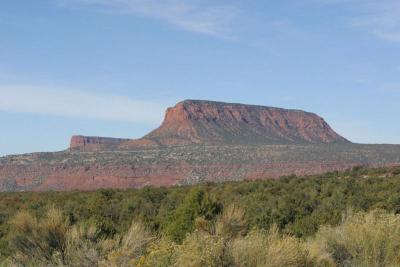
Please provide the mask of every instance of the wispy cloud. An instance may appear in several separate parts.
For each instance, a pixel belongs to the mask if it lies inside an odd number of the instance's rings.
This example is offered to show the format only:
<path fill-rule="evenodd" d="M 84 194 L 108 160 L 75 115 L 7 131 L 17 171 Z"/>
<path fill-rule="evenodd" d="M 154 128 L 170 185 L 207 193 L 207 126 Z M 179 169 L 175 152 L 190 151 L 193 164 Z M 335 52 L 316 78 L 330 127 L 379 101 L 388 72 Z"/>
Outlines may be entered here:
<path fill-rule="evenodd" d="M 0 111 L 55 116 L 73 117 L 117 121 L 152 124 L 159 123 L 162 119 L 166 105 L 159 102 L 134 99 L 125 96 L 109 94 L 102 94 L 75 90 L 55 89 L 27 86 L 8 86 L 0 85 Z"/>
<path fill-rule="evenodd" d="M 383 40 L 400 43 L 400 0 L 314 0 L 314 1 L 325 4 L 341 5 L 352 10 L 353 16 L 349 19 L 349 23 L 351 26 L 365 29 L 377 37 Z"/>
<path fill-rule="evenodd" d="M 393 42 L 400 42 L 400 1 L 396 0 L 396 1 L 391 0 L 387 1 L 377 1 L 364 3 L 365 13 L 364 15 L 361 15 L 353 20 L 353 25 L 363 27 L 367 29 L 372 33 L 378 37 L 385 40 Z"/>
<path fill-rule="evenodd" d="M 108 11 L 112 10 L 118 12 L 127 14 L 144 16 L 164 21 L 186 31 L 222 38 L 231 38 L 231 31 L 236 17 L 238 13 L 238 8 L 233 5 L 217 5 L 213 2 L 209 1 L 185 0 L 68 0 L 58 0 L 64 5 L 79 4 L 89 6 L 106 8 Z"/>

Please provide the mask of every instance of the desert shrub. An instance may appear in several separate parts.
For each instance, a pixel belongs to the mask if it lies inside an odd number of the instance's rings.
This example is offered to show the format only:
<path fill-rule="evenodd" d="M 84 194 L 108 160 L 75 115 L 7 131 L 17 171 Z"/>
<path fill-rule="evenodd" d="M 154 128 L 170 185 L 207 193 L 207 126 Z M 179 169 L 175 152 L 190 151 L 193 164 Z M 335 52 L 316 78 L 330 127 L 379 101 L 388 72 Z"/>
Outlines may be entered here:
<path fill-rule="evenodd" d="M 308 266 L 323 267 L 336 267 L 338 266 L 334 260 L 331 256 L 331 254 L 326 251 L 325 246 L 325 241 L 320 239 L 318 240 L 310 239 L 309 241 L 305 243 L 306 246 L 309 254 L 308 257 Z"/>
<path fill-rule="evenodd" d="M 278 267 L 283 266 L 292 267 L 313 266 L 318 267 L 353 266 L 357 267 L 400 266 L 400 216 L 381 210 L 374 210 L 370 212 L 347 212 L 339 226 L 322 226 L 316 235 L 305 240 L 297 238 L 279 230 L 278 226 L 274 225 L 268 230 L 256 229 L 247 232 L 247 224 L 244 210 L 231 205 L 224 209 L 223 213 L 214 220 L 208 220 L 204 217 L 200 217 L 195 220 L 196 229 L 192 233 L 188 233 L 180 244 L 166 237 L 157 238 L 141 223 L 133 222 L 125 234 L 108 237 L 92 223 L 82 223 L 71 225 L 57 209 L 51 208 L 40 219 L 25 211 L 18 212 L 9 223 L 12 232 L 9 236 L 9 242 L 12 253 L 10 258 L 0 261 L 0 266 L 98 266 L 105 267 L 134 266 L 139 267 L 162 266 L 193 267 L 212 266 L 257 267 L 261 266 Z"/>
<path fill-rule="evenodd" d="M 178 246 L 175 242 L 165 238 L 162 238 L 149 245 L 146 255 L 140 259 L 140 260 L 137 264 L 138 267 L 159 267 L 174 266 L 177 260 Z"/>
<path fill-rule="evenodd" d="M 69 229 L 66 235 L 66 263 L 70 266 L 77 266 L 75 267 L 84 266 L 97 266 L 98 262 L 102 260 L 107 253 L 111 250 L 114 244 L 113 240 L 105 239 L 102 236 L 100 230 L 96 226 L 88 224 L 82 224 L 73 226 Z"/>
<path fill-rule="evenodd" d="M 217 219 L 215 222 L 206 219 L 205 217 L 197 218 L 196 223 L 195 222 L 196 228 L 195 232 L 187 236 L 183 241 L 182 245 L 177 247 L 177 260 L 174 266 L 190 266 L 194 267 L 209 266 L 233 266 L 233 260 L 229 248 L 230 242 L 236 237 L 244 235 L 247 227 L 247 223 L 245 219 L 245 213 L 242 209 L 230 204 Z"/>
<path fill-rule="evenodd" d="M 397 176 L 400 175 L 400 168 L 395 168 L 397 169 L 394 169 L 392 173 L 394 173 L 392 174 Z"/>
<path fill-rule="evenodd" d="M 225 244 L 223 238 L 203 232 L 197 230 L 186 237 L 183 242 L 179 247 L 177 254 L 177 260 L 174 266 L 199 267 L 212 267 L 231 266 L 231 258 Z"/>
<path fill-rule="evenodd" d="M 308 259 L 307 258 L 308 253 L 302 242 L 294 237 L 284 235 L 280 235 L 277 227 L 273 226 L 269 231 L 252 230 L 247 236 L 238 238 L 232 242 L 230 249 L 234 260 L 235 266 L 252 267 L 260 267 L 262 266 L 277 267 L 285 266 L 290 267 L 296 267 L 307 266 Z"/>
<path fill-rule="evenodd" d="M 173 213 L 166 221 L 165 234 L 173 240 L 179 243 L 184 239 L 187 234 L 193 232 L 195 228 L 195 222 L 198 217 L 203 217 L 208 220 L 214 219 L 221 210 L 221 205 L 218 203 L 212 200 L 209 196 L 204 190 L 200 190 L 195 188 L 196 189 L 191 190 L 188 195 L 185 199 L 181 206 L 178 207 Z"/>
<path fill-rule="evenodd" d="M 28 212 L 24 211 L 19 212 L 10 222 L 12 233 L 9 238 L 9 242 L 13 253 L 9 261 L 4 261 L 6 265 L 27 266 L 127 266 L 131 266 L 137 263 L 140 258 L 145 254 L 147 246 L 153 239 L 148 231 L 141 223 L 133 222 L 126 234 L 112 238 L 106 238 L 99 228 L 92 224 L 87 224 L 83 223 L 71 226 L 58 209 L 50 208 L 43 218 L 39 219 Z"/>
<path fill-rule="evenodd" d="M 40 221 L 29 213 L 24 211 L 20 212 L 10 221 L 12 230 L 10 234 L 10 246 L 14 253 L 12 256 L 12 262 L 25 266 L 28 265 L 62 265 L 66 264 L 66 233 L 68 229 L 68 223 L 63 217 L 60 211 L 53 208 L 48 210 L 47 214 Z"/>
<path fill-rule="evenodd" d="M 107 251 L 107 243 L 110 240 L 104 240 L 96 226 L 84 224 L 71 226 L 58 209 L 50 208 L 44 217 L 40 219 L 25 211 L 19 212 L 10 222 L 12 230 L 10 234 L 9 241 L 13 253 L 9 262 L 10 265 L 25 266 L 96 266 L 99 260 L 102 259 Z"/>
<path fill-rule="evenodd" d="M 231 247 L 231 252 L 235 262 L 237 265 L 247 267 L 253 267 L 263 266 L 265 258 L 265 250 L 264 252 L 266 241 L 265 234 L 260 231 L 251 231 L 247 236 L 233 241 Z"/>
<path fill-rule="evenodd" d="M 235 238 L 239 236 L 244 235 L 247 229 L 247 222 L 245 218 L 245 214 L 244 210 L 234 205 L 230 205 L 224 210 L 221 216 L 217 220 L 215 227 L 216 235 L 220 236 L 226 239 L 230 239 Z"/>
<path fill-rule="evenodd" d="M 109 253 L 106 260 L 102 261 L 101 266 L 116 266 L 114 267 L 132 266 L 137 263 L 140 258 L 145 254 L 147 247 L 153 239 L 153 238 L 143 224 L 135 222 L 133 222 L 127 233 L 121 237 L 115 237 L 112 245 L 113 247 Z"/>
<path fill-rule="evenodd" d="M 363 266 L 367 267 L 378 266 L 400 266 L 400 215 L 396 215 L 380 210 L 374 210 L 368 213 L 362 212 L 354 214 L 350 212 L 346 215 L 342 224 L 336 227 L 325 226 L 320 229 L 311 243 L 311 247 L 318 247 L 322 255 L 329 255 L 334 262 L 339 266 Z"/>

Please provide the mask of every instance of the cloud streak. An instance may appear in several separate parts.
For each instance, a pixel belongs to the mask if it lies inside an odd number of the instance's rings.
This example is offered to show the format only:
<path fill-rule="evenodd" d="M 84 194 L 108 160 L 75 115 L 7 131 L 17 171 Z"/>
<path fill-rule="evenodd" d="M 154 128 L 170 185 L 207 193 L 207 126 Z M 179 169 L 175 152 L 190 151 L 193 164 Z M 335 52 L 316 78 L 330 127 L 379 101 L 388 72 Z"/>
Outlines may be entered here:
<path fill-rule="evenodd" d="M 101 94 L 97 93 L 73 90 L 53 89 L 29 86 L 0 86 L 0 111 L 30 114 L 81 118 L 128 122 L 150 124 L 154 124 L 159 123 L 162 119 L 166 105 L 157 102 L 133 99 L 124 96 L 109 94 Z"/>
<path fill-rule="evenodd" d="M 139 15 L 163 21 L 175 26 L 185 31 L 203 34 L 220 38 L 231 38 L 230 35 L 235 19 L 238 13 L 238 9 L 232 5 L 216 5 L 206 1 L 188 0 L 72 0 L 68 1 L 62 0 L 63 5 L 68 5 L 72 3 L 95 7 L 104 8 L 108 11 L 112 10 L 118 12 L 133 15 Z"/>
<path fill-rule="evenodd" d="M 357 27 L 365 29 L 380 39 L 391 42 L 400 43 L 400 0 L 378 0 L 380 1 L 372 0 L 313 0 L 319 3 L 333 5 L 340 5 L 346 8 L 351 8 L 355 15 L 349 20 L 349 24 L 354 27 Z"/>
<path fill-rule="evenodd" d="M 390 1 L 380 1 L 370 2 L 364 3 L 365 7 L 366 13 L 365 15 L 361 15 L 353 20 L 353 25 L 363 27 L 367 29 L 372 33 L 378 37 L 387 41 L 396 42 L 400 43 L 400 2 L 396 0 L 397 1 L 388 0 Z"/>

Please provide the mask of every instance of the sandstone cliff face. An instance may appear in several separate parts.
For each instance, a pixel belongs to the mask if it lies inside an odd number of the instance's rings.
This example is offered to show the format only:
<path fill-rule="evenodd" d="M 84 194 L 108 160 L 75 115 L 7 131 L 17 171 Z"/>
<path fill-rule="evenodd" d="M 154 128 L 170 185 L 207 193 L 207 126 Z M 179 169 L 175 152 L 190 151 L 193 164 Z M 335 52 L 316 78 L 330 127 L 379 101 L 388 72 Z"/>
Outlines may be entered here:
<path fill-rule="evenodd" d="M 194 100 L 186 100 L 167 110 L 164 121 L 161 126 L 141 139 L 121 144 L 126 147 L 133 146 L 143 143 L 150 145 L 167 145 L 211 144 L 215 145 L 222 144 L 317 144 L 348 143 L 346 139 L 334 132 L 328 124 L 322 118 L 315 114 L 302 111 L 250 105 Z"/>

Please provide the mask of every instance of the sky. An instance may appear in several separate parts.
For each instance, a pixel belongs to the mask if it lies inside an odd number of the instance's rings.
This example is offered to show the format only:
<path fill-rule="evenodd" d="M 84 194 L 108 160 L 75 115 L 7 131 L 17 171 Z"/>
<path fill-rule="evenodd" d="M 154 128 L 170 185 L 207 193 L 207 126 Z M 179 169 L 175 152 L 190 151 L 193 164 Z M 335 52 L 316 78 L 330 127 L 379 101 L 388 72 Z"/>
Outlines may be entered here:
<path fill-rule="evenodd" d="M 364 143 L 400 143 L 400 1 L 395 0 L 125 0 L 0 0 L 0 155 L 45 151 L 58 151 L 68 147 L 70 137 L 75 134 L 131 138 L 138 138 L 160 125 L 166 108 L 184 99 L 201 99 L 262 105 L 305 110 L 319 114 L 338 132 L 353 142 Z"/>

